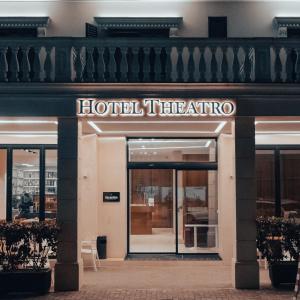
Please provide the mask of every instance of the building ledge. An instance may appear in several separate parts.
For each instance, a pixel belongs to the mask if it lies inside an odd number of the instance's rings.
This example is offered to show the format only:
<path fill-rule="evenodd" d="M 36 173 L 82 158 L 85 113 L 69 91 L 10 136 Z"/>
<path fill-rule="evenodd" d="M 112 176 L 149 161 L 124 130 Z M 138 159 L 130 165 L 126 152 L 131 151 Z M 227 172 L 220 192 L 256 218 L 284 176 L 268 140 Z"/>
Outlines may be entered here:
<path fill-rule="evenodd" d="M 42 27 L 44 28 L 48 26 L 50 21 L 50 17 L 0 17 L 0 28 L 38 28 Z"/>
<path fill-rule="evenodd" d="M 98 26 L 103 29 L 162 29 L 179 28 L 182 23 L 183 19 L 182 17 L 93 17 Z"/>

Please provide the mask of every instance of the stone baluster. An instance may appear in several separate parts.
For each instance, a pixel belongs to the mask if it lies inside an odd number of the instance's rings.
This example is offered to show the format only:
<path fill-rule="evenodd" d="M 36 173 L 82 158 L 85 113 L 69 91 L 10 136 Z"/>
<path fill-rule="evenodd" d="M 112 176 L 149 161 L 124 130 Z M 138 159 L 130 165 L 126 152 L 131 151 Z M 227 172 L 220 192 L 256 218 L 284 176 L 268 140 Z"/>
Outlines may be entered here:
<path fill-rule="evenodd" d="M 9 66 L 9 70 L 10 76 L 9 80 L 13 82 L 18 82 L 19 80 L 19 66 L 18 55 L 19 47 L 13 47 L 15 48 L 11 48 L 11 58 Z"/>
<path fill-rule="evenodd" d="M 20 50 L 22 54 L 22 58 L 20 66 L 21 73 L 22 75 L 21 80 L 22 82 L 26 82 L 30 81 L 30 67 L 29 56 L 28 58 L 30 48 L 25 46 L 21 49 Z"/>
<path fill-rule="evenodd" d="M 281 82 L 281 76 L 282 66 L 280 56 L 281 47 L 280 46 L 278 47 L 273 47 L 275 57 L 274 66 L 274 76 L 275 74 L 274 81 L 277 82 Z"/>
<path fill-rule="evenodd" d="M 239 50 L 239 46 L 233 46 L 233 63 L 232 67 L 233 77 L 233 82 L 240 82 L 240 65 L 238 56 Z"/>
<path fill-rule="evenodd" d="M 228 66 L 227 49 L 228 49 L 227 46 L 223 46 L 221 49 L 222 51 L 222 55 L 223 53 L 222 57 L 221 68 L 222 78 L 222 82 L 226 82 L 230 81 L 228 79 Z"/>
<path fill-rule="evenodd" d="M 199 63 L 199 82 L 206 82 L 206 70 L 205 53 L 205 48 L 203 47 L 199 47 L 200 56 Z"/>
<path fill-rule="evenodd" d="M 129 66 L 127 56 L 127 47 L 121 47 L 120 50 L 121 57 L 120 60 L 120 72 L 119 81 L 123 82 L 127 82 L 128 80 L 128 72 Z"/>
<path fill-rule="evenodd" d="M 32 81 L 36 82 L 40 82 L 41 80 L 41 65 L 40 56 L 41 46 L 37 46 L 33 48 L 34 53 L 33 66 L 33 76 Z"/>
<path fill-rule="evenodd" d="M 172 54 L 171 56 L 172 51 L 172 47 L 166 47 L 165 49 L 166 57 L 165 74 L 164 76 L 165 82 L 171 82 L 173 81 L 172 76 Z"/>
<path fill-rule="evenodd" d="M 85 81 L 90 82 L 94 82 L 95 80 L 95 71 L 94 54 L 94 47 L 86 47 L 86 66 L 85 70 L 86 70 L 85 74 L 86 76 Z"/>
<path fill-rule="evenodd" d="M 161 54 L 161 50 L 163 50 L 159 47 L 155 47 L 154 50 L 155 54 L 154 67 L 154 81 L 156 82 L 160 82 L 161 80 L 162 69 Z"/>
<path fill-rule="evenodd" d="M 102 47 L 99 47 L 97 48 L 98 52 L 97 69 L 97 81 L 100 82 L 104 82 L 105 80 L 105 67 L 104 54 L 104 50 L 106 50 Z"/>
<path fill-rule="evenodd" d="M 176 66 L 177 76 L 177 80 L 175 81 L 179 82 L 183 82 L 183 73 L 184 69 L 183 60 L 183 47 L 177 47 L 177 48 L 178 57 Z"/>
<path fill-rule="evenodd" d="M 190 47 L 192 48 L 189 48 L 189 52 L 188 67 L 188 82 L 195 82 L 194 76 L 195 70 L 194 53 L 194 47 Z"/>
<path fill-rule="evenodd" d="M 150 56 L 151 48 L 149 47 L 144 47 L 143 50 L 144 55 L 143 60 L 143 81 L 146 82 L 150 82 Z"/>
<path fill-rule="evenodd" d="M 211 82 L 217 82 L 218 80 L 217 76 L 218 70 L 218 66 L 216 56 L 217 47 L 214 47 L 214 46 L 210 48 L 211 52 Z"/>
<path fill-rule="evenodd" d="M 47 82 L 51 82 L 52 63 L 51 56 L 52 48 L 51 46 L 47 46 L 45 47 L 46 55 L 45 61 L 44 63 L 45 81 Z"/>
<path fill-rule="evenodd" d="M 83 80 L 83 74 L 84 68 L 82 60 L 81 49 L 81 47 L 77 47 L 75 48 L 74 49 L 74 67 L 76 75 L 75 80 L 77 82 L 82 82 Z"/>
<path fill-rule="evenodd" d="M 298 84 L 300 81 L 300 48 L 296 48 L 295 51 L 296 55 L 295 70 L 295 80 Z"/>
<path fill-rule="evenodd" d="M 251 82 L 251 62 L 252 64 L 250 57 L 251 57 L 251 53 L 252 49 L 250 46 L 245 46 L 247 47 L 244 47 L 245 56 L 244 63 L 244 81 L 247 82 Z"/>
<path fill-rule="evenodd" d="M 286 82 L 294 82 L 295 78 L 295 66 L 294 62 L 296 61 L 296 54 L 293 48 L 285 48 L 286 56 Z"/>
<path fill-rule="evenodd" d="M 115 82 L 116 80 L 116 67 L 115 54 L 116 48 L 114 47 L 109 47 L 109 55 L 108 70 L 108 81 L 111 82 Z"/>
<path fill-rule="evenodd" d="M 59 46 L 55 46 L 55 74 L 54 80 L 57 82 L 71 82 L 72 78 L 72 71 L 71 64 L 73 64 L 73 60 L 71 60 L 71 58 L 73 59 L 72 54 L 71 56 L 73 47 L 69 45 L 63 45 Z"/>
<path fill-rule="evenodd" d="M 131 64 L 130 81 L 135 82 L 139 82 L 140 80 L 140 68 L 139 55 L 140 51 L 139 47 L 134 47 L 131 49 L 132 55 Z"/>
<path fill-rule="evenodd" d="M 6 58 L 8 47 L 1 47 L 0 50 L 0 82 L 6 82 L 8 80 L 7 75 L 8 69 L 7 56 Z"/>

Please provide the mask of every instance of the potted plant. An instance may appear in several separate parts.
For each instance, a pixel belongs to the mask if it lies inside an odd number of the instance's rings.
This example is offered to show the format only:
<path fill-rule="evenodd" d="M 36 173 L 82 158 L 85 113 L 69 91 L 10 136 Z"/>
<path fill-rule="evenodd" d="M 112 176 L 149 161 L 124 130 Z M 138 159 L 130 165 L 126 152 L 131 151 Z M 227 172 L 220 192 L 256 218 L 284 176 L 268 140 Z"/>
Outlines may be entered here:
<path fill-rule="evenodd" d="M 37 222 L 24 224 L 18 223 L 0 222 L 0 293 L 47 293 L 51 285 L 51 269 L 47 267 L 48 255 L 49 251 L 56 254 L 58 229 L 55 223 Z"/>
<path fill-rule="evenodd" d="M 268 218 L 261 217 L 256 220 L 257 228 L 257 248 L 261 253 L 263 258 L 267 259 L 269 267 L 269 275 L 273 286 L 277 287 L 281 284 L 294 284 L 296 280 L 297 269 L 297 265 L 299 257 L 300 247 L 300 224 L 297 224 L 294 219 L 274 218 L 276 217 Z"/>

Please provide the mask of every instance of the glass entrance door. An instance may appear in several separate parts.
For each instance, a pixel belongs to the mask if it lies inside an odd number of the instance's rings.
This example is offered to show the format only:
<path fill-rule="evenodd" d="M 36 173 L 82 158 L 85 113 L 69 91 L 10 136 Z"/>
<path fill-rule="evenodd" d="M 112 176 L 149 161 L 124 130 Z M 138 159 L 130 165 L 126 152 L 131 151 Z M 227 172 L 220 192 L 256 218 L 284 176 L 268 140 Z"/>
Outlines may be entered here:
<path fill-rule="evenodd" d="M 129 194 L 130 232 L 130 247 L 129 251 L 132 253 L 173 253 L 176 251 L 175 244 L 175 220 L 174 171 L 171 169 L 134 169 L 129 171 L 129 186 L 130 196 Z"/>
<path fill-rule="evenodd" d="M 218 227 L 216 185 L 216 171 L 206 170 L 183 170 L 177 172 L 177 215 L 178 249 L 178 253 L 217 253 L 218 241 Z"/>

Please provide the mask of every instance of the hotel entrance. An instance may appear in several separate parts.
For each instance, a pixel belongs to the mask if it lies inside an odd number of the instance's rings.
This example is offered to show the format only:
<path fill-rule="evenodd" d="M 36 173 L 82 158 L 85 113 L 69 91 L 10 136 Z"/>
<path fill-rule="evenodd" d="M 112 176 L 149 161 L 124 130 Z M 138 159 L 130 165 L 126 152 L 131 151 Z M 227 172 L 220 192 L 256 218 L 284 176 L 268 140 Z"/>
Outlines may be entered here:
<path fill-rule="evenodd" d="M 128 253 L 172 253 L 185 254 L 218 253 L 218 227 L 217 204 L 217 179 L 216 140 L 205 138 L 182 139 L 150 138 L 128 139 L 128 212 L 129 228 Z"/>

